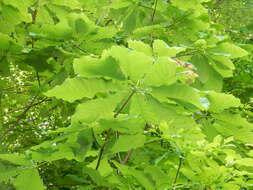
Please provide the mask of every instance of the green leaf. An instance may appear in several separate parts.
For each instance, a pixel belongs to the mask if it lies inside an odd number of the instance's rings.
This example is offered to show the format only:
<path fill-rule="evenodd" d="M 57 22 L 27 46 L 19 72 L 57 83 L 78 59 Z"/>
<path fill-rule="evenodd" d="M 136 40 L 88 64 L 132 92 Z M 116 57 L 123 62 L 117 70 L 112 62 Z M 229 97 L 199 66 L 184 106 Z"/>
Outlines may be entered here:
<path fill-rule="evenodd" d="M 176 68 L 177 66 L 175 62 L 165 57 L 158 57 L 154 64 L 150 70 L 146 75 L 144 80 L 144 84 L 151 85 L 149 86 L 154 86 L 169 85 L 175 82 L 176 82 Z"/>
<path fill-rule="evenodd" d="M 131 2 L 125 0 L 121 1 L 123 0 L 113 0 L 110 6 L 109 7 L 109 8 L 118 9 L 126 7 L 132 4 L 131 3 Z"/>
<path fill-rule="evenodd" d="M 192 57 L 191 61 L 197 69 L 197 71 L 196 71 L 199 76 L 199 78 L 198 79 L 201 84 L 199 86 L 200 89 L 206 90 L 210 90 L 221 91 L 223 83 L 223 79 L 222 76 L 209 65 L 208 60 L 205 56 L 199 55 L 197 55 Z"/>
<path fill-rule="evenodd" d="M 123 80 L 125 78 L 119 66 L 117 61 L 113 58 L 109 56 L 109 57 L 104 56 L 102 59 L 93 58 L 88 56 L 86 56 L 75 60 L 73 66 L 76 74 L 79 74 L 80 76 L 87 77 L 106 77 L 119 80 Z"/>
<path fill-rule="evenodd" d="M 236 161 L 236 165 L 237 164 L 242 166 L 253 167 L 253 159 L 251 158 L 243 158 L 241 159 Z"/>
<path fill-rule="evenodd" d="M 226 67 L 232 70 L 236 69 L 235 68 L 234 64 L 233 63 L 228 57 L 220 55 L 211 55 L 211 58 L 218 62 L 222 64 Z"/>
<path fill-rule="evenodd" d="M 182 105 L 187 107 L 191 105 L 196 107 L 200 109 L 203 109 L 203 105 L 202 107 L 200 100 L 200 96 L 196 89 L 193 88 L 184 84 L 176 83 L 168 86 L 155 87 L 153 88 L 151 94 L 158 99 L 164 102 L 167 102 L 169 98 L 170 99 L 175 101 Z"/>
<path fill-rule="evenodd" d="M 227 43 L 228 42 L 220 44 L 213 48 L 207 51 L 210 53 L 214 55 L 219 55 L 217 56 L 221 55 L 226 56 L 232 59 L 242 57 L 248 55 L 249 53 L 243 49 L 238 46 L 234 45 L 235 44 Z"/>
<path fill-rule="evenodd" d="M 72 1 L 64 0 L 53 0 L 50 2 L 56 5 L 59 5 L 67 7 L 73 9 L 80 9 L 81 5 L 79 1 L 77 0 L 70 0 Z"/>
<path fill-rule="evenodd" d="M 59 98 L 64 100 L 66 101 L 73 102 L 77 100 L 81 99 L 85 97 L 89 98 L 93 98 L 97 93 L 104 92 L 109 92 L 116 91 L 120 89 L 120 85 L 118 85 L 115 83 L 98 79 L 87 79 L 76 77 L 78 78 L 67 78 L 64 82 L 64 83 L 58 86 L 57 86 L 50 90 L 45 93 L 46 96 Z"/>
<path fill-rule="evenodd" d="M 235 139 L 241 142 L 246 143 L 253 144 L 253 136 L 252 129 L 253 125 L 243 118 L 238 114 L 232 114 L 227 111 L 217 114 L 214 115 L 216 122 L 214 125 L 215 129 L 219 132 L 225 136 L 234 136 Z"/>
<path fill-rule="evenodd" d="M 8 35 L 0 33 L 0 49 L 1 51 L 6 50 L 8 50 L 10 46 L 10 43 L 11 39 Z"/>
<path fill-rule="evenodd" d="M 97 170 L 87 167 L 83 167 L 83 170 L 82 170 L 84 174 L 88 174 L 95 183 L 99 185 L 109 185 L 107 181 L 106 182 L 105 178 L 103 178 Z"/>
<path fill-rule="evenodd" d="M 210 102 L 209 110 L 215 112 L 220 112 L 224 110 L 225 109 L 233 107 L 239 107 L 241 105 L 240 100 L 240 99 L 234 97 L 233 95 L 221 93 L 212 92 L 208 92 L 207 95 L 206 95 Z"/>
<path fill-rule="evenodd" d="M 170 121 L 175 119 L 176 117 L 177 119 L 177 113 L 170 107 L 166 107 L 168 106 L 164 105 L 150 95 L 143 95 L 137 94 L 139 95 L 136 95 L 132 98 L 131 103 L 130 112 L 131 114 L 139 116 L 145 120 L 146 122 L 151 123 L 159 124 L 161 120 Z"/>
<path fill-rule="evenodd" d="M 32 164 L 31 160 L 27 159 L 25 155 L 19 154 L 15 153 L 17 154 L 0 154 L 0 161 L 1 159 L 9 162 L 16 165 L 30 166 Z"/>
<path fill-rule="evenodd" d="M 23 172 L 24 168 L 20 167 L 19 168 L 15 167 L 8 166 L 8 164 L 6 167 L 6 164 L 1 164 L 0 162 L 0 172 L 1 170 L 0 177 L 0 182 L 3 182 L 8 180 L 12 178 L 13 177 L 17 176 L 19 173 Z"/>
<path fill-rule="evenodd" d="M 152 66 L 153 61 L 151 57 L 144 54 L 145 53 L 135 51 L 130 49 L 125 48 L 120 46 L 113 46 L 108 53 L 117 60 L 119 61 L 119 66 L 120 64 L 121 69 L 125 75 L 129 77 L 129 79 L 135 82 L 142 79 L 147 72 L 149 71 Z"/>
<path fill-rule="evenodd" d="M 172 0 L 172 4 L 180 9 L 187 11 L 194 11 L 194 15 L 196 16 L 200 16 L 202 14 L 206 13 L 206 14 L 208 13 L 207 9 L 204 8 L 201 4 L 202 1 L 198 0 L 190 0 L 186 1 L 182 0 Z"/>
<path fill-rule="evenodd" d="M 111 120 L 105 120 L 103 119 L 99 121 L 100 126 L 104 128 L 108 129 L 112 128 L 115 132 L 116 131 L 127 134 L 131 134 L 142 133 L 145 125 L 145 122 L 141 119 L 135 116 L 136 115 L 132 116 L 131 115 L 129 116 L 125 116 L 119 117 L 115 119 Z"/>
<path fill-rule="evenodd" d="M 37 169 L 34 169 L 30 168 L 32 169 L 27 169 L 23 170 L 23 172 L 19 174 L 17 178 L 15 179 L 13 183 L 16 188 L 16 190 L 45 190 L 45 188 L 38 172 Z"/>
<path fill-rule="evenodd" d="M 155 55 L 159 56 L 163 56 L 174 57 L 179 53 L 186 50 L 184 49 L 186 48 L 180 47 L 171 47 L 167 45 L 164 41 L 160 40 L 155 40 L 153 44 L 153 50 Z"/>
<path fill-rule="evenodd" d="M 89 101 L 83 103 L 78 105 L 75 113 L 72 117 L 72 122 L 83 122 L 90 123 L 103 118 L 105 119 L 108 118 L 112 119 L 113 117 L 113 115 L 117 105 L 119 104 L 124 97 L 125 96 L 121 93 L 117 93 L 119 94 L 112 95 L 108 97 L 104 98 L 99 98 Z"/>
<path fill-rule="evenodd" d="M 71 28 L 74 29 L 74 33 L 77 38 L 79 38 L 87 40 L 88 39 L 85 39 L 90 32 L 94 33 L 96 28 L 95 24 L 84 14 L 80 14 L 72 13 L 68 15 L 67 20 L 68 18 L 68 23 Z M 92 35 L 90 38 L 92 39 Z"/>
<path fill-rule="evenodd" d="M 0 75 L 5 76 L 9 76 L 10 74 L 10 70 L 9 63 L 6 57 L 2 57 L 1 59 L 0 57 Z"/>
<path fill-rule="evenodd" d="M 119 139 L 116 142 L 111 149 L 112 152 L 115 153 L 120 152 L 124 152 L 129 150 L 138 148 L 143 146 L 145 142 L 145 135 L 141 134 L 137 134 L 135 135 L 120 135 Z M 132 143 L 129 143 L 130 142 Z"/>
<path fill-rule="evenodd" d="M 41 29 L 41 33 L 46 37 L 53 40 L 68 40 L 72 38 L 72 32 L 73 34 L 72 28 L 70 28 L 66 20 L 60 22 L 55 25 L 50 25 L 44 24 Z"/>
<path fill-rule="evenodd" d="M 152 56 L 152 49 L 149 45 L 144 43 L 145 42 L 139 41 L 134 41 L 130 40 L 132 41 L 128 41 L 128 47 L 136 51 L 142 52 L 146 54 L 147 55 Z"/>
<path fill-rule="evenodd" d="M 171 183 L 168 180 L 169 175 L 168 177 L 162 170 L 155 166 L 147 166 L 144 171 L 151 176 L 153 177 L 151 178 L 155 181 L 157 190 L 164 190 L 164 188 L 169 187 L 167 186 Z"/>
<path fill-rule="evenodd" d="M 144 172 L 138 170 L 122 165 L 118 164 L 117 162 L 113 162 L 116 166 L 123 174 L 124 175 L 128 176 L 128 175 L 132 176 L 137 180 L 139 184 L 143 186 L 146 190 L 154 190 L 155 188 L 155 186 L 152 180 L 151 180 L 146 176 Z"/>

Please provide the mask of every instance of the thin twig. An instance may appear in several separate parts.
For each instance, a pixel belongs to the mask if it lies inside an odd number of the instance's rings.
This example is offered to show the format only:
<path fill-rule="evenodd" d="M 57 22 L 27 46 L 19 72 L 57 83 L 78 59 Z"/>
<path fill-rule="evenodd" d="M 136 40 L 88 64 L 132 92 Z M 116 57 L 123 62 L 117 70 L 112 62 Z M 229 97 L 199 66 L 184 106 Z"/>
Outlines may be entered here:
<path fill-rule="evenodd" d="M 151 7 L 146 6 L 141 4 L 138 5 L 138 6 L 152 10 L 154 9 Z"/>
<path fill-rule="evenodd" d="M 105 148 L 106 144 L 107 145 L 110 135 L 112 131 L 112 129 L 109 129 L 109 130 L 105 139 L 105 141 L 101 148 L 99 152 L 98 160 L 96 165 L 96 169 L 97 171 L 100 165 L 101 161 Z M 114 115 L 114 118 L 118 118 L 117 117 L 123 110 L 129 102 L 132 97 L 135 93 L 137 91 L 133 90 L 126 100 L 119 109 Z"/>
<path fill-rule="evenodd" d="M 75 43 L 70 41 L 70 42 L 74 47 L 82 52 L 91 56 L 91 57 L 98 58 L 99 56 L 91 53 L 84 49 L 80 47 L 80 45 L 75 44 Z"/>
<path fill-rule="evenodd" d="M 38 83 L 39 88 L 41 85 L 39 73 L 40 72 L 36 71 L 36 76 Z"/>
<path fill-rule="evenodd" d="M 119 109 L 114 115 L 114 119 L 115 118 L 122 112 L 125 107 L 129 102 L 132 97 L 135 93 L 137 91 L 133 90 L 126 100 Z"/>
<path fill-rule="evenodd" d="M 154 20 L 157 8 L 158 0 L 155 0 L 155 4 L 154 2 L 155 6 L 152 14 L 151 20 L 153 23 Z"/>
<path fill-rule="evenodd" d="M 144 145 L 152 144 L 153 143 L 160 142 L 164 139 L 156 139 L 158 140 L 154 140 L 149 142 L 144 143 Z"/>
<path fill-rule="evenodd" d="M 179 175 L 179 172 L 181 168 L 182 163 L 182 159 L 180 156 L 179 160 L 179 164 L 178 167 L 175 178 L 173 183 L 173 187 L 176 183 Z"/>
<path fill-rule="evenodd" d="M 46 99 L 48 100 L 42 100 L 36 103 L 33 103 L 29 105 L 23 107 L 15 110 L 8 111 L 8 113 L 2 114 L 0 116 L 4 116 L 4 115 L 16 112 L 20 111 L 24 109 L 27 109 L 29 107 L 33 107 L 38 105 L 46 101 L 50 101 L 50 99 Z"/>
<path fill-rule="evenodd" d="M 46 186 L 51 187 L 58 187 L 71 186 L 69 187 L 84 185 L 92 185 L 90 183 L 82 182 L 84 183 L 74 184 L 49 184 Z"/>
<path fill-rule="evenodd" d="M 175 57 L 172 58 L 175 58 L 187 56 L 195 55 L 196 53 L 200 53 L 200 51 L 198 50 L 190 52 L 189 52 L 182 54 L 180 54 Z"/>
<path fill-rule="evenodd" d="M 132 149 L 130 150 L 129 150 L 126 156 L 122 162 L 120 163 L 123 165 L 125 165 L 128 161 L 129 160 L 131 155 L 132 155 L 133 151 L 133 149 Z"/>
<path fill-rule="evenodd" d="M 34 96 L 34 98 L 31 104 L 27 106 L 23 112 L 24 113 L 22 113 L 18 116 L 17 120 L 10 122 L 4 125 L 14 124 L 18 124 L 20 120 L 24 117 L 29 110 L 33 107 L 46 101 L 49 101 L 47 100 L 49 99 L 45 98 L 40 101 L 36 103 L 34 103 L 34 102 L 36 98 Z M 2 142 L 3 138 L 8 132 L 12 130 L 12 128 L 10 128 L 6 130 L 3 132 L 4 133 L 0 135 L 0 143 Z"/>

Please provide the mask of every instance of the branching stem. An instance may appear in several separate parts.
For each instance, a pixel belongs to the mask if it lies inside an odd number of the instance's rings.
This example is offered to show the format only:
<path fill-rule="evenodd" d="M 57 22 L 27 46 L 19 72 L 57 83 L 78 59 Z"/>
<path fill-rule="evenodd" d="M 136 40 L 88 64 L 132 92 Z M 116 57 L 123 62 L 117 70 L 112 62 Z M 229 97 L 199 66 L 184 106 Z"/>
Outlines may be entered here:
<path fill-rule="evenodd" d="M 182 163 L 182 159 L 180 156 L 179 161 L 178 168 L 176 174 L 173 184 L 173 187 L 176 183 L 179 175 L 180 168 L 181 170 Z"/>
<path fill-rule="evenodd" d="M 107 144 L 112 131 L 112 129 L 109 129 L 107 135 L 105 139 L 105 141 L 101 148 L 99 152 L 98 160 L 96 165 L 96 169 L 97 171 L 100 165 L 101 161 L 105 148 L 105 147 Z M 121 106 L 118 111 L 114 114 L 114 118 L 118 118 L 117 117 L 123 110 L 127 105 L 135 93 L 137 91 L 133 90 L 126 100 Z"/>

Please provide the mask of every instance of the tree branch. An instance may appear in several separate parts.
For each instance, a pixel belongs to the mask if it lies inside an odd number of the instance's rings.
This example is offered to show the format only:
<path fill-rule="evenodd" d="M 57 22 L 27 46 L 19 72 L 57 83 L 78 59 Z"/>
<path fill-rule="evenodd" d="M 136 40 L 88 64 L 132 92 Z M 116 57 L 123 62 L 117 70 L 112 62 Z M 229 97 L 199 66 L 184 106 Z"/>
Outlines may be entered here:
<path fill-rule="evenodd" d="M 128 152 L 126 156 L 122 162 L 120 163 L 123 165 L 125 165 L 127 163 L 131 156 L 133 152 L 133 149 L 132 149 L 129 151 Z"/>
<path fill-rule="evenodd" d="M 182 163 L 182 159 L 181 156 L 179 159 L 179 163 L 178 167 L 175 178 L 173 183 L 173 187 L 176 183 L 179 175 L 180 168 L 181 170 Z"/>
<path fill-rule="evenodd" d="M 105 148 L 106 144 L 107 145 L 110 135 L 112 131 L 112 129 L 109 129 L 109 130 L 105 139 L 105 141 L 101 148 L 99 152 L 99 155 L 98 160 L 96 166 L 96 171 L 99 168 L 100 164 Z M 123 110 L 129 102 L 131 98 L 132 98 L 136 91 L 134 90 L 133 90 L 126 100 L 119 109 L 114 115 L 114 118 L 118 118 L 117 117 Z"/>
<path fill-rule="evenodd" d="M 151 19 L 152 23 L 154 20 L 157 8 L 158 0 L 155 0 L 155 1 L 154 5 L 155 4 L 154 8 Z"/>

